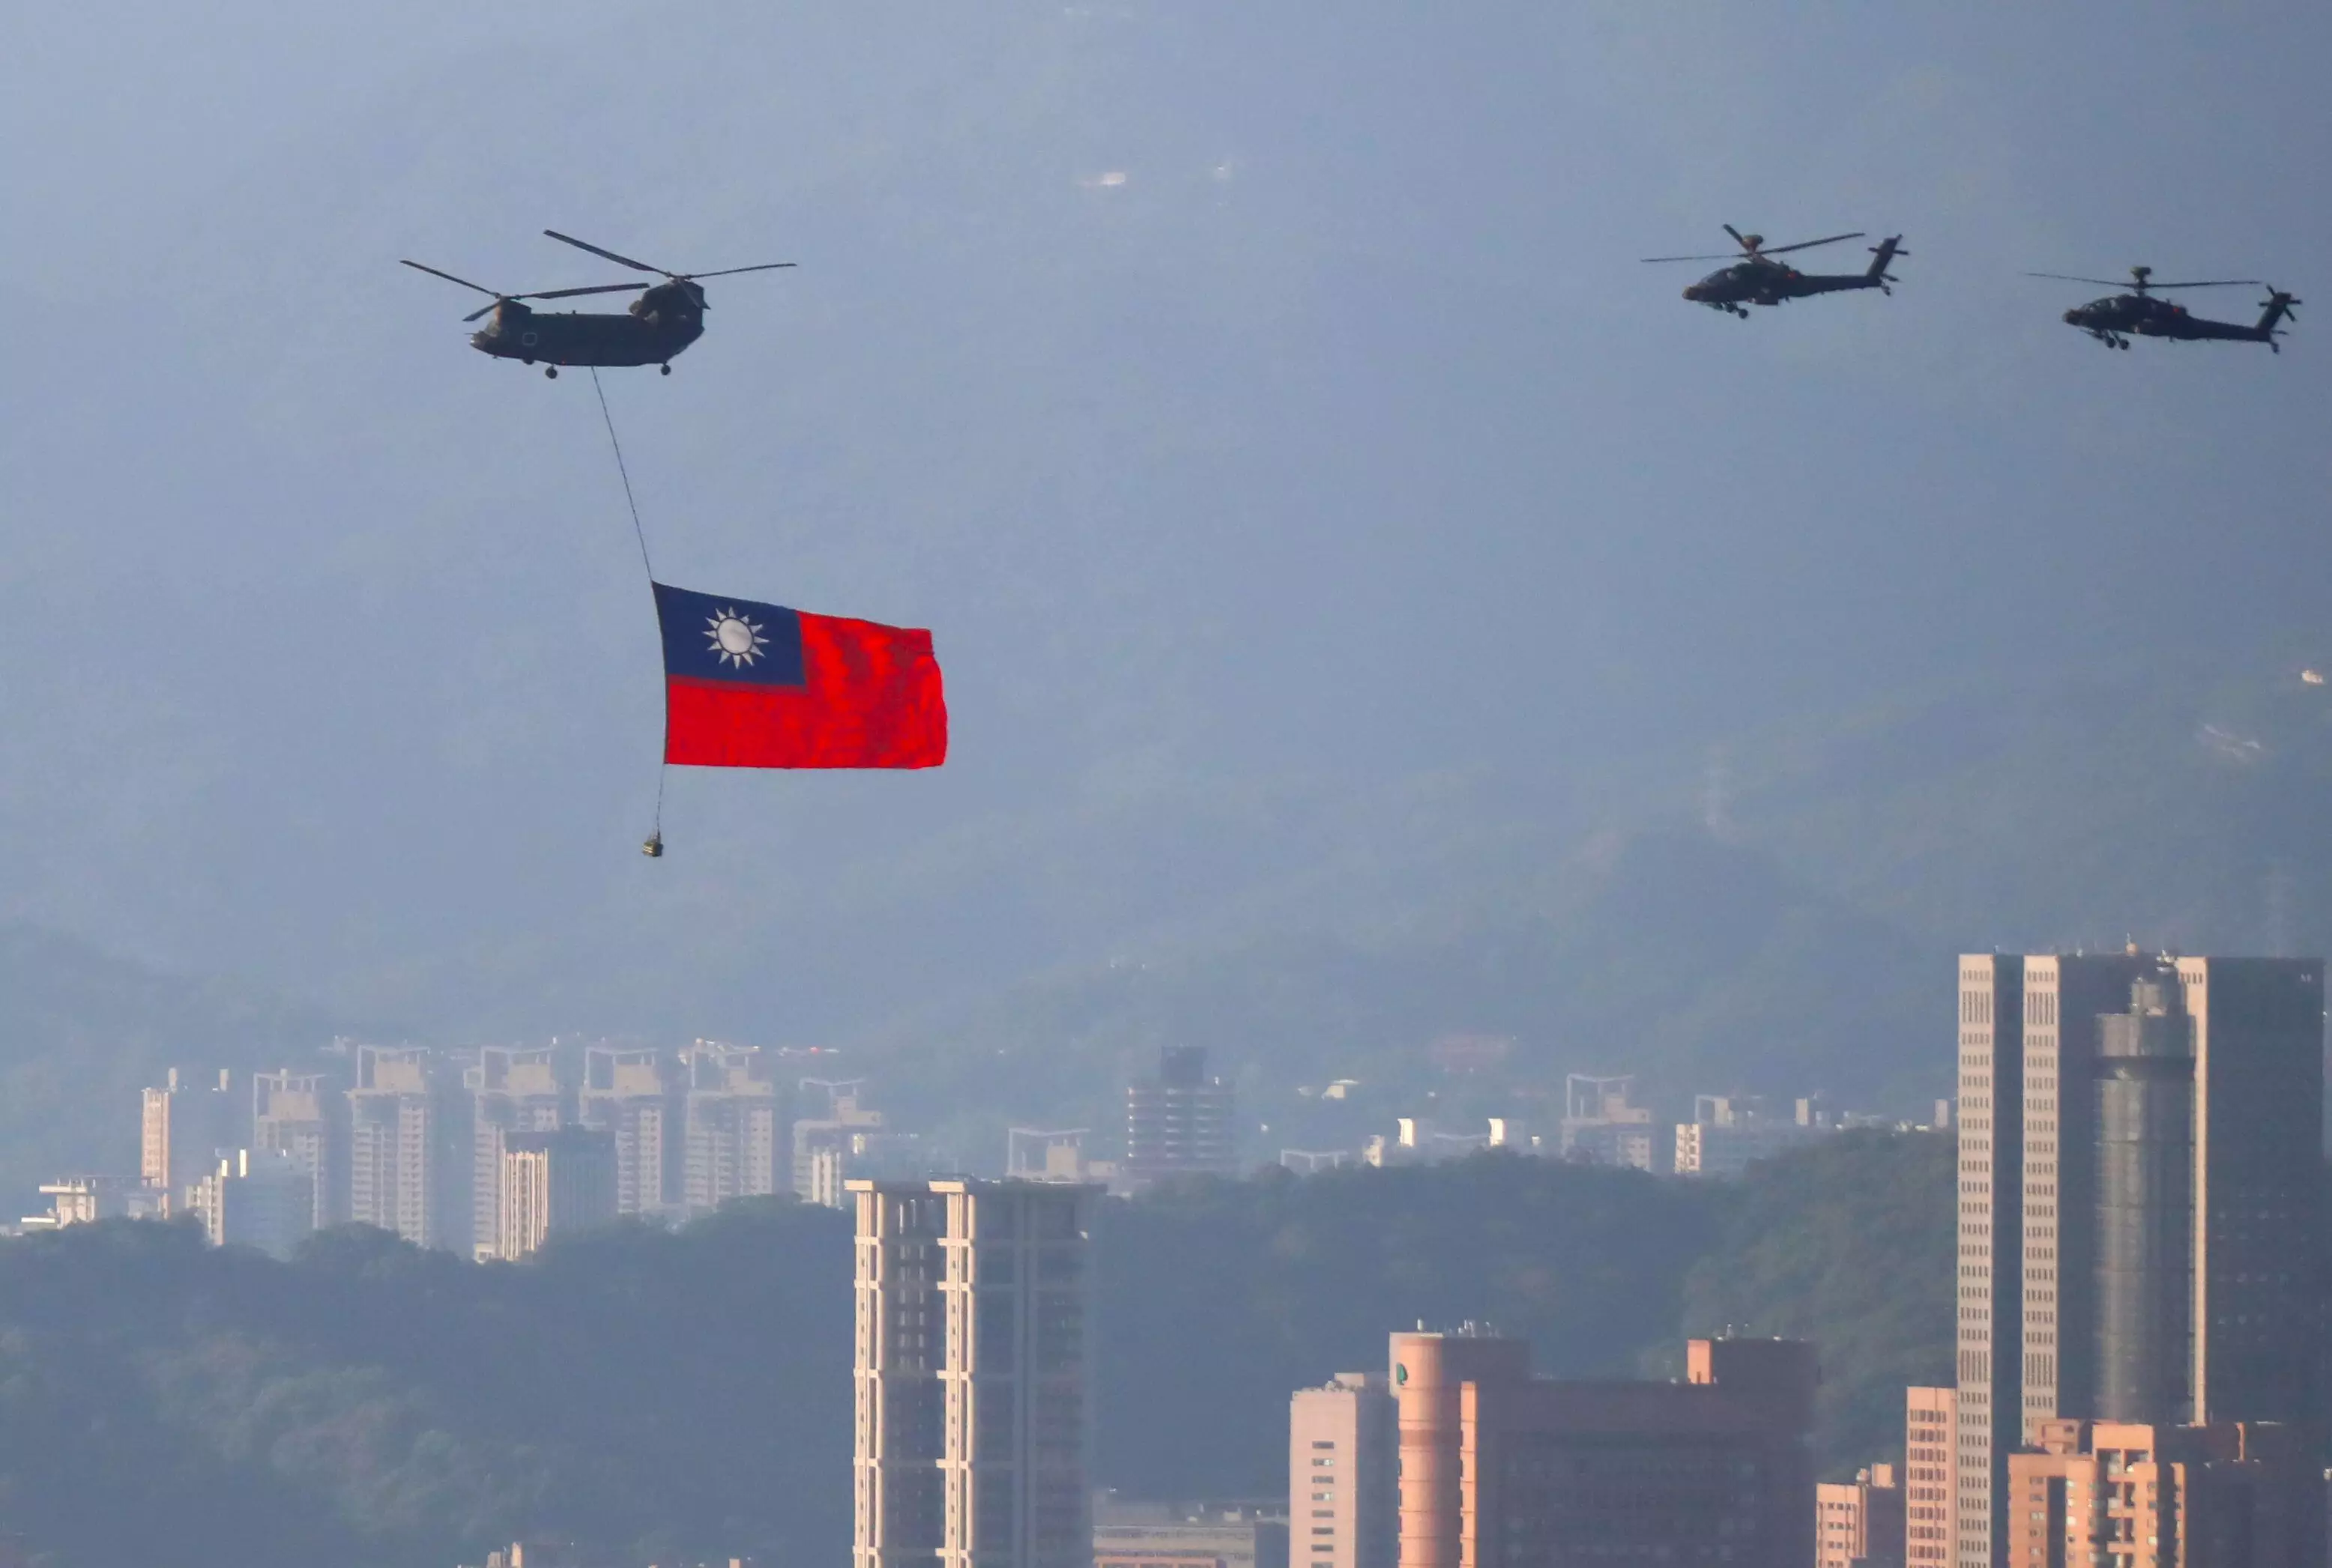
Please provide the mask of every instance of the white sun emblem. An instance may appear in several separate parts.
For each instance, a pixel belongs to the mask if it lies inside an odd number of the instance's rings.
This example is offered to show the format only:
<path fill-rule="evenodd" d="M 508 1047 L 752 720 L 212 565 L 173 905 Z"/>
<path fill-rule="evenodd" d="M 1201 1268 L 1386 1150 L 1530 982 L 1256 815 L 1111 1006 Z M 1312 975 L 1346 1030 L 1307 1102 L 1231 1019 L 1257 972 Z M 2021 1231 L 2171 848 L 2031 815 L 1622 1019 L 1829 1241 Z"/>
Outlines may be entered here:
<path fill-rule="evenodd" d="M 749 621 L 732 607 L 708 617 L 707 637 L 711 645 L 709 649 L 721 662 L 740 668 L 750 666 L 760 656 L 768 643 L 761 634 L 764 626 Z"/>

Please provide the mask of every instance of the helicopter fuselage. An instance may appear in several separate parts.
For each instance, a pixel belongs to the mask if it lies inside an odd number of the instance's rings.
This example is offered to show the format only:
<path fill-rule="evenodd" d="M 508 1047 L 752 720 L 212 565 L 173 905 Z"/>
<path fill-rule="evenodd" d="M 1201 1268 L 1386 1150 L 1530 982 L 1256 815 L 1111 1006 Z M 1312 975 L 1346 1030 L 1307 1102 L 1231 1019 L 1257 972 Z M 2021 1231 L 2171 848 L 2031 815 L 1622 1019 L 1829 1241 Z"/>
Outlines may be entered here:
<path fill-rule="evenodd" d="M 472 347 L 489 356 L 553 366 L 636 366 L 666 364 L 703 334 L 702 304 L 682 285 L 667 284 L 647 290 L 626 312 L 540 312 L 517 300 L 503 299 L 471 339 Z"/>
<path fill-rule="evenodd" d="M 2284 313 L 2270 307 L 2270 318 L 2256 326 L 2198 318 L 2175 302 L 2156 296 L 2126 293 L 2096 299 L 2065 311 L 2063 320 L 2108 343 L 2133 336 L 2183 341 L 2215 340 L 2267 342 L 2273 346 L 2274 320 Z"/>
<path fill-rule="evenodd" d="M 1735 305 L 1777 306 L 1786 300 L 1831 292 L 1880 287 L 1882 279 L 1866 274 L 1808 275 L 1776 261 L 1745 260 L 1713 272 L 1683 290 L 1684 299 L 1722 309 Z"/>
<path fill-rule="evenodd" d="M 1899 236 L 1891 236 L 1872 249 L 1875 260 L 1865 272 L 1844 274 L 1806 274 L 1763 253 L 1751 254 L 1700 279 L 1682 290 L 1683 299 L 1745 318 L 1748 305 L 1773 307 L 1789 300 L 1835 292 L 1873 289 L 1888 291 L 1893 279 L 1886 270 L 1901 252 Z"/>

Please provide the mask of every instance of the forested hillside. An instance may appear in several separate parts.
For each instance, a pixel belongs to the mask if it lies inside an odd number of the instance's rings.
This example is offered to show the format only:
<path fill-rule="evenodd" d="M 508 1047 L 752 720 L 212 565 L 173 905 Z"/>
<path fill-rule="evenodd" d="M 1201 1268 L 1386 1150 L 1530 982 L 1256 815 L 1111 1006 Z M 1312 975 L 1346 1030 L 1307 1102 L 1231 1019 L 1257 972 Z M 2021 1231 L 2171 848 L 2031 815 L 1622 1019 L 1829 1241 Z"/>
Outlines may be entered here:
<path fill-rule="evenodd" d="M 22 1532 L 53 1568 L 166 1562 L 182 1568 L 441 1567 L 523 1532 L 553 1532 L 658 1554 L 753 1552 L 776 1563 L 833 1562 L 847 1544 L 850 1324 L 847 1221 L 827 1210 L 756 1201 L 674 1233 L 627 1226 L 568 1240 L 526 1266 L 473 1266 L 353 1228 L 315 1238 L 293 1263 L 207 1248 L 186 1227 L 114 1221 L 0 1244 L 0 1527 Z M 1833 1471 L 1883 1454 L 1890 1436 L 1874 1419 L 1906 1378 L 1934 1378 L 1948 1325 L 1949 1183 L 1941 1139 L 1856 1135 L 1755 1170 L 1744 1183 L 1704 1183 L 1496 1155 L 1438 1167 L 1196 1183 L 1102 1208 L 1096 1225 L 1097 1482 L 1139 1497 L 1272 1493 L 1282 1487 L 1286 1396 L 1340 1370 L 1382 1366 L 1387 1333 L 1414 1324 L 1483 1320 L 1530 1339 L 1543 1372 L 1624 1374 L 1672 1358 L 1679 1334 L 1714 1321 L 1822 1334 L 1828 1385 L 1821 1459 Z"/>

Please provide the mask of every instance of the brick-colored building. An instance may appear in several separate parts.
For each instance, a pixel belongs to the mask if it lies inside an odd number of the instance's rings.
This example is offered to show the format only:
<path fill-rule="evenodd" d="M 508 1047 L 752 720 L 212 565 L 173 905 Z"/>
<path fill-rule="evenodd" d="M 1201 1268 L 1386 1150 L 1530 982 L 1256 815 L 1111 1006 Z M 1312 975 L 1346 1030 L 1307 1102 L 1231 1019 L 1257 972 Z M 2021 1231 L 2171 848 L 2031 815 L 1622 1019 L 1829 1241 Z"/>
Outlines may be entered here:
<path fill-rule="evenodd" d="M 2319 1568 L 2325 1560 L 2323 1482 L 2299 1430 L 2272 1423 L 2226 1422 L 2194 1428 L 2060 1420 L 2040 1423 L 2036 1450 L 2009 1458 L 2010 1527 L 2007 1555 L 2010 1568 Z"/>
<path fill-rule="evenodd" d="M 1852 1482 L 1819 1484 L 1816 1489 L 1815 1568 L 1901 1568 L 1904 1562 L 1905 1495 L 1895 1466 L 1880 1464 L 1863 1468 Z"/>
<path fill-rule="evenodd" d="M 1949 1568 L 1955 1554 L 1953 1535 L 1957 1392 L 1954 1387 L 1913 1387 L 1907 1389 L 1905 1465 L 1902 1475 L 1905 1523 L 1904 1557 L 1907 1568 Z"/>
<path fill-rule="evenodd" d="M 1795 1341 L 1733 1339 L 1690 1341 L 1686 1383 L 1553 1381 L 1531 1376 L 1525 1344 L 1473 1328 L 1391 1336 L 1392 1375 L 1399 1409 L 1400 1461 L 1400 1568 L 1606 1568 L 1616 1560 L 1734 1568 L 1801 1568 L 1811 1562 L 1814 1487 L 1807 1443 L 1817 1378 L 1811 1346 Z"/>

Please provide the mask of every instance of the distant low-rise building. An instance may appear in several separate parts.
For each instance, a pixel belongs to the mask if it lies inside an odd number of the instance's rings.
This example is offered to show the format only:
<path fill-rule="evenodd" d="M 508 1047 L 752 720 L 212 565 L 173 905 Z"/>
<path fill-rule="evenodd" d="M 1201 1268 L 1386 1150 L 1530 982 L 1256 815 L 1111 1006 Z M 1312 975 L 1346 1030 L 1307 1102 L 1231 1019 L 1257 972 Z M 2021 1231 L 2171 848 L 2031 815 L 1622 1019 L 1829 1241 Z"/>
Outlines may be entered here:
<path fill-rule="evenodd" d="M 1093 1568 L 1288 1568 L 1286 1510 L 1276 1500 L 1130 1501 L 1104 1493 L 1094 1501 L 1092 1553 Z"/>
<path fill-rule="evenodd" d="M 1649 1171 L 1657 1168 L 1658 1137 L 1649 1108 L 1633 1103 L 1637 1079 L 1631 1075 L 1604 1077 L 1572 1074 L 1565 1076 L 1565 1111 L 1561 1124 L 1559 1153 L 1565 1160 Z"/>
<path fill-rule="evenodd" d="M 1830 1130 L 1814 1117 L 1812 1102 L 1800 1100 L 1794 1117 L 1771 1115 L 1757 1097 L 1696 1096 L 1693 1121 L 1677 1126 L 1674 1168 L 1677 1174 L 1716 1177 L 1739 1177 L 1750 1164 L 1796 1148 Z"/>
<path fill-rule="evenodd" d="M 24 1217 L 20 1227 L 26 1231 L 46 1231 L 111 1218 L 157 1218 L 163 1212 L 160 1190 L 148 1185 L 141 1177 L 124 1175 L 66 1175 L 41 1184 L 37 1191 L 52 1203 L 48 1214 Z"/>

